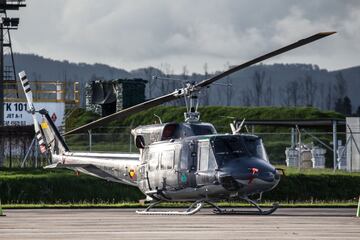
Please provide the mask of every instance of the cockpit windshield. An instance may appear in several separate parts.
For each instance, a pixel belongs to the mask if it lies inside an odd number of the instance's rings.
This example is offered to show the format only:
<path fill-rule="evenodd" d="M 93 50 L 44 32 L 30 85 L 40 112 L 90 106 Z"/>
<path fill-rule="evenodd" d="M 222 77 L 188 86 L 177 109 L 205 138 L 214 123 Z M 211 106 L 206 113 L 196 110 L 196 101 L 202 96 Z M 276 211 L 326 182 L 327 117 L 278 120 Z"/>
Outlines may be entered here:
<path fill-rule="evenodd" d="M 252 136 L 232 135 L 227 136 L 219 136 L 211 138 L 211 143 L 215 157 L 219 161 L 221 162 L 225 160 L 244 157 L 255 157 L 260 158 L 268 162 L 268 160 L 261 138 Z"/>

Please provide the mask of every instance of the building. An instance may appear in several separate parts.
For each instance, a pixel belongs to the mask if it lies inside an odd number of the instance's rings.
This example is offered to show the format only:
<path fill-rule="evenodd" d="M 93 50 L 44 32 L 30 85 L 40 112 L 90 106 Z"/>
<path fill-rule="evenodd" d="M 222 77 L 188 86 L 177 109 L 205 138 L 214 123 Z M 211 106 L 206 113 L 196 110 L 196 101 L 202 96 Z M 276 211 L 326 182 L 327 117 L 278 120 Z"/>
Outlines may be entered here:
<path fill-rule="evenodd" d="M 94 112 L 102 116 L 106 116 L 120 110 L 127 108 L 145 101 L 145 89 L 147 81 L 140 79 L 117 79 L 108 81 L 106 80 L 99 80 L 88 82 L 86 85 L 86 110 Z"/>
<path fill-rule="evenodd" d="M 359 172 L 360 170 L 360 118 L 358 117 L 347 117 L 346 120 L 347 127 L 346 132 L 346 144 L 345 146 L 347 150 L 346 153 L 346 167 L 348 171 L 352 172 L 354 171 Z"/>

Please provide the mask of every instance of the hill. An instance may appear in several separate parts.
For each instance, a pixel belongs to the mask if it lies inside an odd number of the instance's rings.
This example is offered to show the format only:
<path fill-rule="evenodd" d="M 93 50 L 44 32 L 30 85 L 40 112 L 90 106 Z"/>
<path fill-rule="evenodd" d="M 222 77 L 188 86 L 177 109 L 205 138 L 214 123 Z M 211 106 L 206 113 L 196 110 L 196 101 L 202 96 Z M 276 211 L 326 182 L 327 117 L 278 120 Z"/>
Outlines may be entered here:
<path fill-rule="evenodd" d="M 360 66 L 332 71 L 322 69 L 315 65 L 297 64 L 275 64 L 269 65 L 259 64 L 233 74 L 221 81 L 231 87 L 214 85 L 200 94 L 202 105 L 245 106 L 313 106 L 325 110 L 334 110 L 337 99 L 347 96 L 351 99 L 352 109 L 354 113 L 360 105 L 360 96 L 357 92 L 360 87 Z M 194 74 L 190 75 L 186 72 L 178 75 L 174 74 L 170 66 L 165 64 L 164 70 L 151 67 L 128 71 L 102 64 L 73 63 L 66 61 L 58 61 L 35 55 L 18 53 L 14 55 L 17 70 L 27 70 L 30 80 L 47 81 L 79 81 L 82 92 L 82 102 L 84 106 L 84 86 L 87 81 L 98 79 L 130 78 L 142 78 L 149 81 L 146 92 L 147 98 L 152 98 L 167 93 L 183 86 L 181 81 L 174 81 L 159 79 L 153 79 L 153 76 L 163 76 L 190 81 L 198 81 L 209 77 L 215 73 Z M 9 61 L 9 57 L 5 57 L 5 66 Z"/>
<path fill-rule="evenodd" d="M 229 124 L 232 120 L 231 118 L 237 119 L 258 120 L 289 119 L 323 119 L 344 118 L 344 116 L 338 113 L 329 111 L 322 111 L 318 109 L 310 107 L 232 107 L 210 106 L 205 107 L 200 107 L 199 111 L 201 114 L 201 120 L 205 122 L 210 122 L 221 131 L 230 131 Z M 158 120 L 153 114 L 159 115 L 163 122 L 180 122 L 184 121 L 183 113 L 187 110 L 183 107 L 169 106 L 158 106 L 134 115 L 122 121 L 110 123 L 109 126 L 135 126 L 151 124 Z M 77 109 L 67 120 L 65 129 L 70 130 L 99 118 L 99 116 L 81 109 Z"/>

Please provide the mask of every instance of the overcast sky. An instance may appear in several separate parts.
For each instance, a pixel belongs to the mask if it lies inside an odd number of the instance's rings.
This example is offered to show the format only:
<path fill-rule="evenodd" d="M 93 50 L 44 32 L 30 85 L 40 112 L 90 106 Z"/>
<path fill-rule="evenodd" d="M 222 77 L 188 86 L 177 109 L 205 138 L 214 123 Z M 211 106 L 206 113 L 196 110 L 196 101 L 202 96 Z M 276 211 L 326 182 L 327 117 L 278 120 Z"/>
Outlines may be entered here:
<path fill-rule="evenodd" d="M 249 59 L 320 31 L 337 31 L 337 34 L 312 44 L 285 54 L 263 63 L 285 62 L 290 63 L 311 63 L 332 70 L 360 65 L 360 0 L 314 0 L 308 1 L 278 0 L 149 0 L 27 0 L 28 7 L 20 10 L 20 29 L 12 34 L 14 52 L 32 53 L 59 60 L 68 60 L 72 62 L 102 63 L 128 70 L 150 66 L 158 67 L 167 62 L 176 73 L 180 73 L 184 65 L 192 72 L 203 72 L 204 63 L 208 63 L 209 71 L 223 70 L 227 63 L 237 64 Z M 11 17 L 18 13 L 10 13 Z"/>

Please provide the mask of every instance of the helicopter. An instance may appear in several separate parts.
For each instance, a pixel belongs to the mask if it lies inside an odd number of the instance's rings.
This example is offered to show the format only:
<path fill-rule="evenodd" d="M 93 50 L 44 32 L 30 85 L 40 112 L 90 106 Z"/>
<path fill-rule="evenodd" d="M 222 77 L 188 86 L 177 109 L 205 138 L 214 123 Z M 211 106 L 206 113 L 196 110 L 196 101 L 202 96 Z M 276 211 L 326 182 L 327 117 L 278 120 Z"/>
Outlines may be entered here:
<path fill-rule="evenodd" d="M 200 122 L 200 114 L 197 110 L 199 105 L 197 93 L 211 84 L 233 73 L 275 56 L 331 35 L 336 32 L 321 32 L 261 56 L 197 83 L 187 83 L 184 87 L 167 94 L 122 110 L 82 126 L 61 134 L 54 124 L 46 109 L 35 110 L 29 81 L 24 71 L 18 74 L 29 106 L 29 112 L 33 117 L 35 132 L 41 152 L 51 154 L 52 162 L 46 169 L 63 168 L 69 169 L 110 181 L 138 187 L 150 204 L 145 210 L 135 211 L 139 214 L 158 214 L 191 215 L 197 213 L 206 203 L 214 208 L 214 214 L 251 214 L 268 215 L 274 212 L 279 206 L 276 202 L 266 211 L 258 205 L 263 193 L 271 190 L 277 186 L 283 173 L 280 169 L 275 168 L 269 161 L 262 139 L 255 135 L 241 132 L 244 121 L 240 124 L 230 124 L 233 133 L 227 134 L 219 134 L 211 123 Z M 181 123 L 173 122 L 139 126 L 131 130 L 137 148 L 140 153 L 113 153 L 71 152 L 66 143 L 64 137 L 68 135 L 82 132 L 102 126 L 114 120 L 123 119 L 131 115 L 179 98 L 184 98 L 187 110 L 184 114 L 185 121 Z M 217 206 L 217 201 L 244 200 L 256 207 L 257 211 L 244 211 L 223 209 Z M 184 211 L 160 211 L 152 209 L 161 202 L 175 202 L 191 202 L 190 206 Z M 255 195 L 259 195 L 259 199 L 253 199 Z"/>

